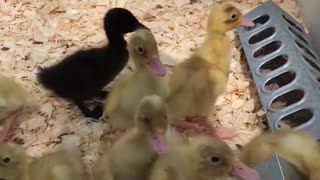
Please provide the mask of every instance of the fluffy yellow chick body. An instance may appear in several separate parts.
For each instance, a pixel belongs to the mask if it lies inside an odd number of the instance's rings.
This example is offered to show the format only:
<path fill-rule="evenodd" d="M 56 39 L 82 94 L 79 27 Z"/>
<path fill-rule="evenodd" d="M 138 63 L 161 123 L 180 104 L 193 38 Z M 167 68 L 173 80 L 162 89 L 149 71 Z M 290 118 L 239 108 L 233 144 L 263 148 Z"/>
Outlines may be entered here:
<path fill-rule="evenodd" d="M 81 157 L 80 151 L 76 145 L 70 145 L 72 146 L 62 148 L 57 150 L 58 151 L 48 153 L 30 163 L 28 170 L 29 179 L 32 180 L 84 180 L 84 170 L 83 163 Z"/>
<path fill-rule="evenodd" d="M 203 116 L 208 117 L 209 113 L 212 109 L 215 101 L 218 96 L 223 93 L 228 79 L 230 60 L 231 62 L 231 43 L 225 33 L 241 25 L 246 25 L 251 26 L 253 23 L 244 18 L 240 11 L 232 5 L 226 4 L 216 4 L 211 8 L 208 19 L 207 30 L 207 38 L 191 56 L 175 68 L 169 82 L 170 90 L 170 94 L 167 100 L 170 108 L 170 120 L 181 120 L 188 116 Z"/>
<path fill-rule="evenodd" d="M 164 98 L 168 94 L 168 90 L 165 81 L 163 77 L 166 73 L 166 71 L 160 60 L 157 45 L 153 35 L 149 30 L 137 30 L 130 38 L 128 44 L 128 50 L 131 58 L 135 64 L 135 68 L 134 72 L 128 74 L 120 79 L 115 84 L 106 101 L 105 113 L 108 117 L 112 126 L 113 127 L 119 129 L 126 129 L 133 126 L 133 123 L 135 108 L 141 99 L 145 96 L 156 94 Z"/>
<path fill-rule="evenodd" d="M 283 159 L 294 165 L 301 174 L 307 177 L 311 180 L 319 179 L 320 175 L 320 145 L 311 135 L 306 132 L 297 131 L 289 130 L 278 130 L 274 132 L 267 132 L 260 135 L 256 137 L 241 149 L 240 158 L 244 163 L 251 167 L 255 167 L 261 163 L 272 158 L 273 156 L 277 155 Z"/>
<path fill-rule="evenodd" d="M 240 164 L 234 153 L 232 151 L 227 144 L 222 141 L 215 140 L 210 137 L 204 136 L 199 136 L 188 139 L 190 140 L 173 139 L 169 141 L 167 137 L 169 144 L 169 151 L 168 155 L 159 158 L 154 165 L 150 175 L 149 180 L 193 180 L 197 179 L 204 180 L 227 180 L 232 176 L 247 179 L 258 179 L 258 175 L 255 171 Z M 241 169 L 239 172 L 239 166 Z"/>
<path fill-rule="evenodd" d="M 129 129 L 123 136 L 118 139 L 112 147 L 103 154 L 101 158 L 98 159 L 95 169 L 95 180 L 106 180 L 110 179 L 125 180 L 142 180 L 146 179 L 152 164 L 160 153 L 159 153 L 155 144 L 156 139 L 163 141 L 161 137 L 163 136 L 167 128 L 166 109 L 164 102 L 158 95 L 151 95 L 143 98 L 139 104 L 138 109 L 136 112 L 134 127 Z"/>
<path fill-rule="evenodd" d="M 25 106 L 33 105 L 34 103 L 27 95 L 25 91 L 22 87 L 22 86 L 15 82 L 13 79 L 0 74 L 0 122 L 4 120 L 9 114 Z"/>
<path fill-rule="evenodd" d="M 13 134 L 12 130 L 19 122 L 19 120 L 28 117 L 25 115 L 29 115 L 28 112 L 30 112 L 36 108 L 37 104 L 33 99 L 27 96 L 27 94 L 20 84 L 16 83 L 13 79 L 6 76 L 0 74 L 0 124 L 1 128 L 0 133 L 0 142 L 4 142 Z"/>
<path fill-rule="evenodd" d="M 26 180 L 27 168 L 28 160 L 23 148 L 18 145 L 11 143 L 0 143 L 0 179 L 11 180 Z"/>

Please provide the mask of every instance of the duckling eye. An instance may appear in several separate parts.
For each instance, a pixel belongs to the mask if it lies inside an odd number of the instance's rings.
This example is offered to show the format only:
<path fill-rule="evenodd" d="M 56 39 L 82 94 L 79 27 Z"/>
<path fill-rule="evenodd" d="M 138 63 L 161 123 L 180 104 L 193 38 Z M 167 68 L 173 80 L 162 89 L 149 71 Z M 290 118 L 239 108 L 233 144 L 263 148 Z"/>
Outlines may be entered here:
<path fill-rule="evenodd" d="M 222 159 L 220 157 L 216 156 L 210 156 L 209 161 L 210 159 L 211 164 L 212 164 L 216 166 L 222 163 Z"/>
<path fill-rule="evenodd" d="M 138 47 L 137 49 L 138 53 L 142 55 L 143 53 L 144 55 L 144 51 L 142 47 Z"/>
<path fill-rule="evenodd" d="M 151 128 L 151 124 L 149 119 L 145 117 L 143 120 L 143 121 L 146 126 L 146 127 Z"/>
<path fill-rule="evenodd" d="M 231 19 L 236 19 L 237 18 L 237 14 L 232 14 L 231 17 Z"/>
<path fill-rule="evenodd" d="M 10 158 L 8 157 L 5 158 L 1 160 L 5 163 L 9 163 L 10 162 Z"/>

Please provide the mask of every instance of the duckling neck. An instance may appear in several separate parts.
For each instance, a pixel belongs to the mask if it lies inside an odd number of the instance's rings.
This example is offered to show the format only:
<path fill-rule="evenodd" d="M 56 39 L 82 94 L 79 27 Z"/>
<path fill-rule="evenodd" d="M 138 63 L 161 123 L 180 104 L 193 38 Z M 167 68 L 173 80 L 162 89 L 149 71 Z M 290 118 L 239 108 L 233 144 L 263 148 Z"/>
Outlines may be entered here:
<path fill-rule="evenodd" d="M 221 40 L 222 39 L 227 38 L 226 33 L 224 32 L 215 31 L 211 32 L 208 32 L 209 35 L 207 36 L 207 40 L 210 39 L 208 40 L 213 39 L 217 39 Z"/>
<path fill-rule="evenodd" d="M 229 39 L 226 35 L 225 33 L 220 33 L 216 32 L 215 34 L 211 34 L 205 41 L 199 49 L 198 48 L 197 55 L 199 55 L 204 60 L 210 64 L 216 66 L 220 69 L 225 72 L 228 72 L 231 58 L 231 44 Z"/>
<path fill-rule="evenodd" d="M 194 164 L 196 162 L 196 158 L 193 157 L 193 153 L 194 155 L 192 148 L 188 147 L 182 152 L 181 152 L 186 158 L 187 156 L 187 158 L 185 162 L 186 166 L 185 167 L 185 174 L 186 176 L 184 177 L 188 177 L 188 180 L 198 179 L 198 177 L 196 177 L 196 173 L 194 173 L 198 170 L 197 169 Z"/>
<path fill-rule="evenodd" d="M 126 45 L 126 42 L 123 36 L 125 35 L 118 33 L 110 31 L 107 31 L 106 35 L 108 39 L 109 43 L 109 45 L 119 45 L 123 46 Z"/>
<path fill-rule="evenodd" d="M 133 58 L 133 61 L 136 71 L 141 71 L 147 68 L 145 63 L 139 62 L 137 61 L 139 60 L 134 60 Z"/>
<path fill-rule="evenodd" d="M 137 136 L 141 137 L 141 139 L 143 139 L 148 140 L 152 138 L 150 133 L 146 131 L 147 130 L 140 128 L 142 127 L 134 127 L 133 130 Z"/>
<path fill-rule="evenodd" d="M 143 129 L 135 127 L 131 130 L 133 130 L 133 137 L 134 137 L 139 141 L 140 145 L 145 147 L 147 146 L 151 152 L 152 150 L 153 152 L 152 146 L 152 142 L 151 144 L 152 139 L 151 134 L 145 131 L 147 130 Z"/>

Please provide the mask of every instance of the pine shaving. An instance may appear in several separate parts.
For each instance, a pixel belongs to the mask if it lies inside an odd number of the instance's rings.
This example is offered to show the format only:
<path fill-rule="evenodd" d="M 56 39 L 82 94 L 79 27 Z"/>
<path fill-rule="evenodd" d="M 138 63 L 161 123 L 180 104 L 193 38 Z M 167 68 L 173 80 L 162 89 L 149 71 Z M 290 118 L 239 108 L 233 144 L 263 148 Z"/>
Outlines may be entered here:
<path fill-rule="evenodd" d="M 83 117 L 77 108 L 64 100 L 54 97 L 37 83 L 35 76 L 37 66 L 47 66 L 59 61 L 64 57 L 81 48 L 100 46 L 107 42 L 102 26 L 102 19 L 109 8 L 116 7 L 124 7 L 129 9 L 147 26 L 152 30 L 158 43 L 162 59 L 169 68 L 184 60 L 205 38 L 206 19 L 209 8 L 214 1 L 210 0 L 116 0 L 109 1 L 105 0 L 66 0 L 54 1 L 9 0 L 0 2 L 0 67 L 1 73 L 14 77 L 41 105 L 39 112 L 35 112 L 30 118 L 21 123 L 16 135 L 10 140 L 18 142 L 26 148 L 29 155 L 33 157 L 38 157 L 45 152 L 50 151 L 61 144 L 62 140 L 67 138 L 80 146 L 86 166 L 90 170 L 92 164 L 98 155 L 99 141 L 105 127 L 109 127 L 107 122 L 91 122 Z M 240 44 L 239 39 L 233 31 L 227 34 L 232 39 L 234 46 L 228 85 L 225 92 L 218 100 L 214 109 L 216 113 L 212 115 L 212 122 L 217 126 L 223 126 L 235 129 L 240 134 L 228 143 L 233 147 L 237 144 L 244 144 L 261 132 L 260 122 L 265 118 L 249 71 L 244 57 L 240 52 Z M 228 2 L 235 4 L 245 14 L 267 0 L 229 0 Z M 301 22 L 299 15 L 299 9 L 296 5 L 294 0 L 275 0 L 278 4 Z M 131 72 L 127 67 L 121 74 Z"/>

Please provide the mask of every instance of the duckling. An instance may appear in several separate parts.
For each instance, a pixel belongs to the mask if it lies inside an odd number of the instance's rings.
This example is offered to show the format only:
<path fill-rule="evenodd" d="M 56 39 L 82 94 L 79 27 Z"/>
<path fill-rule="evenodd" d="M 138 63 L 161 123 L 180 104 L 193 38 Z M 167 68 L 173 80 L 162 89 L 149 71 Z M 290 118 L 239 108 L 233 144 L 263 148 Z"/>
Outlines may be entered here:
<path fill-rule="evenodd" d="M 20 84 L 17 83 L 11 78 L 0 74 L 0 125 L 3 127 L 0 131 L 0 142 L 6 141 L 13 133 L 12 129 L 18 124 L 19 120 L 23 118 L 23 115 L 26 115 L 37 107 L 37 103 L 31 98 L 27 96 L 27 94 Z"/>
<path fill-rule="evenodd" d="M 103 154 L 101 158 L 98 159 L 95 169 L 95 180 L 106 180 L 110 179 L 127 180 L 143 180 L 147 178 L 152 163 L 156 160 L 157 156 L 162 155 L 167 153 L 167 146 L 164 137 L 167 127 L 166 107 L 163 99 L 156 95 L 149 96 L 145 96 L 139 103 L 135 116 L 135 125 L 130 129 L 114 143 L 108 151 Z"/>
<path fill-rule="evenodd" d="M 5 180 L 25 180 L 25 179 L 27 172 L 27 167 L 28 161 L 27 156 L 23 148 L 20 146 L 16 144 L 12 143 L 0 143 L 0 179 Z"/>
<path fill-rule="evenodd" d="M 193 180 L 197 179 L 206 180 L 218 180 L 227 179 L 232 176 L 233 177 L 241 178 L 245 180 L 257 180 L 260 178 L 258 173 L 254 170 L 249 168 L 239 161 L 226 143 L 212 138 L 212 137 L 199 135 L 201 136 L 192 137 L 188 139 L 178 138 L 168 138 L 168 155 L 158 158 L 153 167 L 150 174 L 149 180 Z"/>
<path fill-rule="evenodd" d="M 259 135 L 252 140 L 246 145 L 242 148 L 239 156 L 242 161 L 246 164 L 251 167 L 255 167 L 264 161 L 270 159 L 274 156 L 277 155 L 281 158 L 287 161 L 297 168 L 298 171 L 303 175 L 307 177 L 311 180 L 319 179 L 320 175 L 320 144 L 309 134 L 307 132 L 291 130 L 287 129 L 283 130 L 278 130 L 274 132 L 266 132 Z M 300 148 L 303 147 L 303 150 Z"/>
<path fill-rule="evenodd" d="M 81 157 L 81 153 L 77 146 L 73 144 L 65 144 L 62 148 L 57 150 L 58 151 L 48 153 L 37 159 L 31 162 L 29 166 L 28 173 L 30 180 L 84 180 L 83 165 Z"/>
<path fill-rule="evenodd" d="M 103 108 L 100 106 L 96 106 L 93 110 L 89 110 L 84 103 L 84 101 L 101 94 L 102 89 L 115 78 L 126 65 L 128 61 L 128 52 L 126 48 L 126 42 L 123 36 L 127 33 L 132 32 L 141 28 L 149 29 L 142 24 L 141 24 L 133 14 L 129 10 L 121 8 L 113 8 L 107 12 L 104 18 L 104 27 L 108 40 L 108 44 L 100 48 L 93 48 L 79 51 L 67 57 L 57 64 L 44 68 L 39 68 L 39 71 L 37 75 L 38 81 L 46 88 L 54 92 L 55 94 L 72 102 L 77 106 L 86 117 L 97 119 L 101 117 L 103 113 Z"/>
<path fill-rule="evenodd" d="M 186 60 L 175 67 L 169 82 L 170 90 L 170 94 L 167 99 L 167 101 L 169 108 L 169 121 L 181 121 L 190 115 L 191 117 L 198 116 L 207 118 L 213 107 L 214 102 L 219 95 L 223 93 L 225 87 L 228 79 L 230 60 L 231 62 L 231 43 L 226 34 L 226 32 L 234 29 L 239 26 L 253 26 L 254 23 L 245 18 L 237 8 L 229 4 L 217 4 L 212 7 L 209 14 L 207 26 L 207 38 L 193 54 Z"/>
<path fill-rule="evenodd" d="M 134 32 L 128 41 L 128 49 L 130 57 L 134 63 L 135 67 L 135 71 L 120 79 L 114 86 L 105 103 L 105 112 L 108 117 L 113 128 L 120 129 L 126 129 L 133 126 L 133 121 L 135 108 L 132 108 L 145 96 L 156 94 L 163 98 L 168 94 L 166 83 L 163 77 L 166 75 L 166 69 L 160 60 L 156 41 L 153 35 L 150 31 L 143 29 Z"/>

